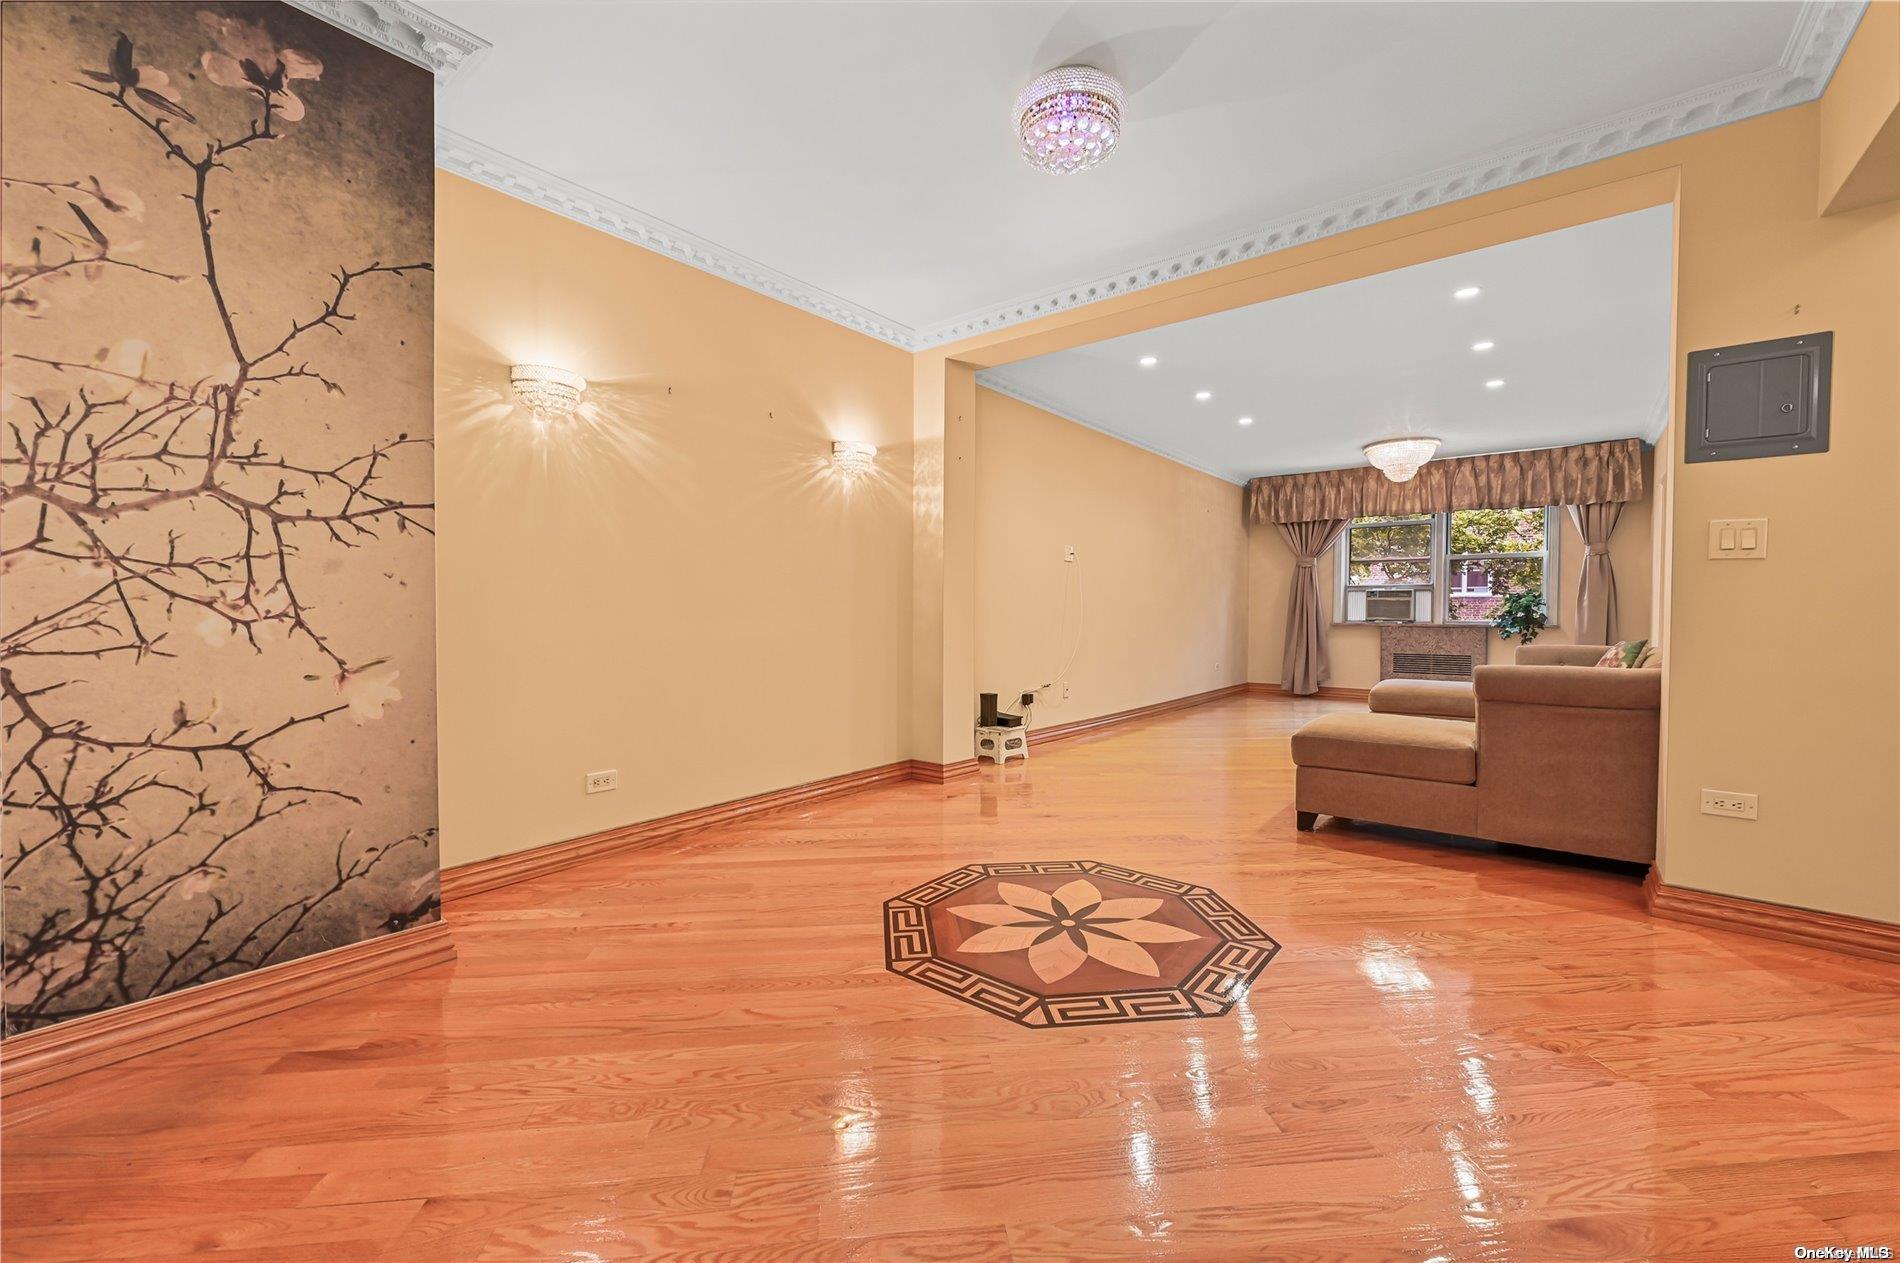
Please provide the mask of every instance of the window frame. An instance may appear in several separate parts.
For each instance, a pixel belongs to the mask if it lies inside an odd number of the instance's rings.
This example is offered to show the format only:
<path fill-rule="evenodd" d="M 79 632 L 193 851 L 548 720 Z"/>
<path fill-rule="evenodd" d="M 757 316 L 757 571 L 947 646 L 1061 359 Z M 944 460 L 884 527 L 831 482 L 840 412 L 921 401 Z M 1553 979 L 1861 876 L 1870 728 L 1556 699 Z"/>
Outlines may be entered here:
<path fill-rule="evenodd" d="M 1461 562 L 1543 557 L 1543 588 L 1549 628 L 1560 627 L 1561 586 L 1558 555 L 1561 536 L 1561 509 L 1555 505 L 1544 507 L 1544 549 L 1540 552 L 1451 554 L 1451 513 L 1443 512 L 1415 515 L 1390 522 L 1362 524 L 1368 526 L 1430 521 L 1431 529 L 1430 582 L 1405 584 L 1358 584 L 1350 582 L 1351 534 L 1361 524 L 1354 518 L 1335 544 L 1334 624 L 1350 626 L 1381 626 L 1381 621 L 1347 618 L 1347 595 L 1349 591 L 1431 591 L 1432 619 L 1419 625 L 1462 627 L 1490 627 L 1490 621 L 1454 620 L 1449 617 L 1453 568 Z"/>
<path fill-rule="evenodd" d="M 1357 518 L 1348 524 L 1334 548 L 1338 555 L 1337 580 L 1335 584 L 1335 622 L 1346 622 L 1347 594 L 1351 591 L 1374 592 L 1399 591 L 1413 593 L 1428 591 L 1433 593 L 1434 622 L 1439 608 L 1436 593 L 1445 583 L 1442 562 L 1446 545 L 1443 515 L 1434 513 L 1413 515 L 1382 522 L 1362 522 Z M 1351 582 L 1351 541 L 1354 530 L 1420 523 L 1428 524 L 1430 536 L 1425 558 L 1429 572 L 1426 582 L 1363 584 Z M 1374 620 L 1357 620 L 1354 625 L 1380 625 Z M 1414 561 L 1422 558 L 1380 558 L 1385 561 Z"/>

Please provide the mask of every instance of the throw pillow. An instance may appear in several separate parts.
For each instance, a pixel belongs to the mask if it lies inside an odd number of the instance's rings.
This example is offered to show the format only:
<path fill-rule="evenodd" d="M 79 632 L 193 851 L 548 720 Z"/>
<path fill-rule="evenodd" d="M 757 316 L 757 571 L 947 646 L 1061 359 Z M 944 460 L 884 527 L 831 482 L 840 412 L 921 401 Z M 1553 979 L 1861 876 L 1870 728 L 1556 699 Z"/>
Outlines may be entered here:
<path fill-rule="evenodd" d="M 1596 663 L 1598 667 L 1621 668 L 1634 668 L 1644 664 L 1645 655 L 1654 652 L 1646 639 L 1620 641 L 1608 649 Z"/>

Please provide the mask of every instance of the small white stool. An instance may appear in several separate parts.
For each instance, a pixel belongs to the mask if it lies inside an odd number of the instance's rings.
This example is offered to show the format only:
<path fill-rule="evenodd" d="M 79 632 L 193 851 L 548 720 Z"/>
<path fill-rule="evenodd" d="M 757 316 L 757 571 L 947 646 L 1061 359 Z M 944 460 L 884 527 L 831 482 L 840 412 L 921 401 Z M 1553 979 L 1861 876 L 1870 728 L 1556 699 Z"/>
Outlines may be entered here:
<path fill-rule="evenodd" d="M 1000 765 L 1012 757 L 1028 759 L 1027 728 L 1022 726 L 1004 727 L 979 726 L 975 729 L 976 751 L 978 759 L 987 758 Z"/>

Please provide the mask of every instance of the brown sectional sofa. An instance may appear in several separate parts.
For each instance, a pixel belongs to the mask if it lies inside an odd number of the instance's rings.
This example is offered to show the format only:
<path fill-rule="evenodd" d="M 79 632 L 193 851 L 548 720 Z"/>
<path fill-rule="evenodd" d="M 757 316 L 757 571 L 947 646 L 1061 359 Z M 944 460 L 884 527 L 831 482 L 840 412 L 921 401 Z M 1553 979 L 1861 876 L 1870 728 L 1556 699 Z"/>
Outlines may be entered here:
<path fill-rule="evenodd" d="M 1374 689 L 1369 712 L 1328 714 L 1311 722 L 1292 738 L 1299 828 L 1309 830 L 1320 814 L 1645 863 L 1654 859 L 1661 671 L 1594 668 L 1606 646 L 1532 646 L 1519 650 L 1516 665 L 1479 667 L 1470 686 L 1387 680 Z M 1452 718 L 1468 705 L 1473 718 Z"/>

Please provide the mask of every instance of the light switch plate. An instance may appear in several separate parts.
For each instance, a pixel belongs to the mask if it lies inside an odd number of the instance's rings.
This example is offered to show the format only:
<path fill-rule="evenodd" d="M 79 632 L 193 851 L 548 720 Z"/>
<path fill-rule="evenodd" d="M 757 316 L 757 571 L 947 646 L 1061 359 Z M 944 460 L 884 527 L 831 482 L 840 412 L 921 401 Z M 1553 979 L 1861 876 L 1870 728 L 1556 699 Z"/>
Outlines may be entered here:
<path fill-rule="evenodd" d="M 1764 518 L 1751 519 L 1715 519 L 1710 521 L 1708 554 L 1711 559 L 1765 559 L 1768 554 L 1768 520 Z"/>

